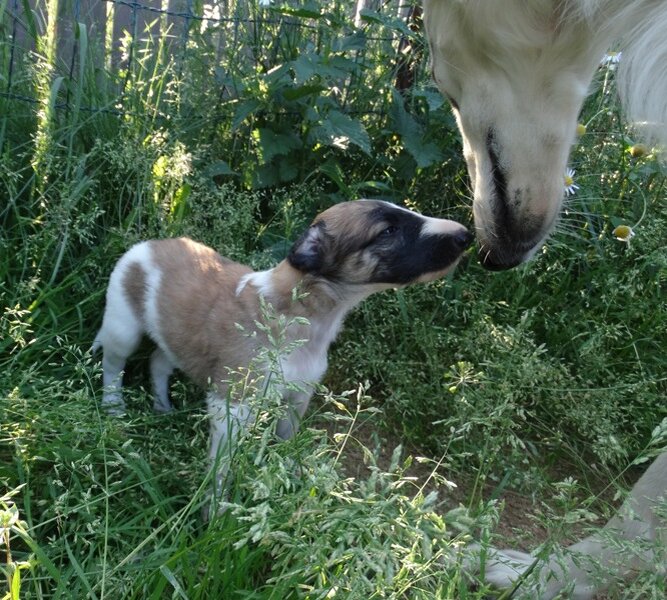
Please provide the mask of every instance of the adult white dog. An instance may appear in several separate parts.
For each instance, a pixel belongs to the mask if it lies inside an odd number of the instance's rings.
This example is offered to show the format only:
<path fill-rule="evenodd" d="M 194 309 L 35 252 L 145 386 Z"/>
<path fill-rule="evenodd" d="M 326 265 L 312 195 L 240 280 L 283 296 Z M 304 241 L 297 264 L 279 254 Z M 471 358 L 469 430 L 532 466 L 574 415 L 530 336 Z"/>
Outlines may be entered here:
<path fill-rule="evenodd" d="M 490 269 L 507 269 L 529 260 L 552 230 L 560 212 L 564 188 L 564 173 L 576 129 L 578 114 L 601 58 L 612 45 L 623 52 L 617 76 L 620 95 L 628 115 L 644 136 L 654 143 L 667 143 L 667 0 L 424 0 L 424 20 L 431 51 L 433 76 L 440 90 L 450 99 L 463 139 L 463 148 L 474 192 L 474 214 L 482 264 Z M 509 551 L 496 551 L 487 567 L 486 578 L 499 587 L 509 587 L 534 564 L 533 571 L 518 592 L 534 598 L 552 598 L 568 587 L 573 588 L 573 598 L 590 598 L 610 584 L 613 572 L 623 577 L 638 569 L 665 569 L 665 524 L 656 513 L 657 504 L 667 495 L 667 453 L 658 457 L 633 489 L 623 507 L 602 531 L 572 546 L 561 560 L 554 555 L 536 563 L 532 555 Z M 623 542 L 652 542 L 639 552 L 629 551 Z M 663 541 L 662 557 L 655 551 Z"/>

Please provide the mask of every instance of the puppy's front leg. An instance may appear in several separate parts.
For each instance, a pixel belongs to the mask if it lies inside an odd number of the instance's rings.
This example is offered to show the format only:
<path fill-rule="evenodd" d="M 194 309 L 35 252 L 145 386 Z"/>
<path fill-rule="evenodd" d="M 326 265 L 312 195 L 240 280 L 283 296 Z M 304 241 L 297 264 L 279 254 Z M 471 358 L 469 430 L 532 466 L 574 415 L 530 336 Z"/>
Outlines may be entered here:
<path fill-rule="evenodd" d="M 287 416 L 278 422 L 276 432 L 279 437 L 284 440 L 289 439 L 294 436 L 300 425 L 300 423 L 308 407 L 312 392 L 306 390 L 297 392 L 288 392 L 284 397 L 287 404 Z"/>
<path fill-rule="evenodd" d="M 229 398 L 225 388 L 219 389 L 215 392 L 210 392 L 207 397 L 207 403 L 210 425 L 210 449 L 209 454 L 211 465 L 215 470 L 213 491 L 214 499 L 220 499 L 224 491 L 224 485 L 241 429 L 246 427 L 253 417 L 253 413 L 247 405 L 233 402 Z"/>

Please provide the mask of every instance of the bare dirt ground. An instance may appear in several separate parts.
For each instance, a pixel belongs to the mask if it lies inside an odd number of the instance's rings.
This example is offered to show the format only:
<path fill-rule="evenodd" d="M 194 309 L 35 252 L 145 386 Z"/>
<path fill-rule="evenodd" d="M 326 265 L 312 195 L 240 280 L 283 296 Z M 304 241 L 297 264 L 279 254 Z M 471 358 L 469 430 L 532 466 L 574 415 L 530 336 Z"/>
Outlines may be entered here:
<path fill-rule="evenodd" d="M 547 539 L 548 530 L 540 524 L 537 518 L 539 511 L 538 504 L 529 496 L 506 488 L 498 498 L 504 505 L 500 520 L 494 532 L 497 546 L 513 548 L 529 552 Z M 367 476 L 369 471 L 362 445 L 375 453 L 379 467 L 385 469 L 389 467 L 394 449 L 403 443 L 401 439 L 366 422 L 355 426 L 352 432 L 353 439 L 348 441 L 342 456 L 342 465 L 345 473 L 350 476 Z M 475 495 L 476 475 L 472 473 L 468 475 L 459 473 L 441 473 L 446 479 L 454 481 L 457 487 L 450 489 L 439 486 L 439 497 L 443 500 L 442 513 L 461 505 L 468 506 L 471 497 Z M 424 463 L 413 460 L 405 475 L 415 478 L 415 490 L 424 484 L 427 492 L 437 487 L 432 477 L 434 463 L 430 462 Z M 349 425 L 332 423 L 324 419 L 317 419 L 313 426 L 326 429 L 332 439 L 336 433 L 346 433 Z M 572 539 L 560 539 L 559 543 L 566 545 L 585 535 L 582 526 L 580 530 L 574 529 Z M 489 499 L 497 486 L 489 483 L 482 486 L 482 499 Z M 404 445 L 402 456 L 424 456 L 417 448 Z M 576 476 L 576 473 L 555 474 L 555 480 L 562 479 L 568 475 Z M 598 595 L 595 600 L 611 600 L 612 596 Z M 596 525 L 589 522 L 586 527 Z M 599 526 L 604 524 L 600 519 Z"/>
<path fill-rule="evenodd" d="M 348 441 L 342 457 L 342 467 L 348 476 L 368 476 L 368 468 L 362 447 L 366 447 L 376 454 L 379 468 L 385 469 L 389 467 L 394 449 L 399 445 L 403 444 L 402 458 L 424 456 L 420 450 L 405 444 L 401 439 L 385 431 L 381 431 L 369 424 L 363 424 L 354 428 L 352 435 L 354 442 Z M 547 531 L 532 518 L 538 511 L 531 498 L 517 492 L 506 489 L 498 498 L 504 504 L 503 515 L 496 532 L 508 546 L 528 551 L 546 539 Z M 426 493 L 436 488 L 443 502 L 442 511 L 450 510 L 460 505 L 467 506 L 474 491 L 476 474 L 472 473 L 466 477 L 459 473 L 449 473 L 439 469 L 441 475 L 457 485 L 453 488 L 438 487 L 431 476 L 434 468 L 434 463 L 430 462 L 425 463 L 413 460 L 405 475 L 415 478 L 415 490 L 426 482 L 425 489 Z M 338 427 L 333 423 L 324 422 L 320 424 L 328 431 L 331 438 L 337 433 L 347 432 L 346 427 Z M 492 484 L 485 484 L 482 493 L 483 498 L 489 498 L 496 486 Z"/>

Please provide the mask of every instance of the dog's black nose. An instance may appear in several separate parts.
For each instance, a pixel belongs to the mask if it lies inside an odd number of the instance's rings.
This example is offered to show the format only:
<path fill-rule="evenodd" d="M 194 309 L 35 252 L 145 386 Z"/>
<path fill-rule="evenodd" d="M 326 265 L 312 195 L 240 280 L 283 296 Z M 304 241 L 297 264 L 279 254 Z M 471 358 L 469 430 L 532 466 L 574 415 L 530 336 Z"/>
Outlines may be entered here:
<path fill-rule="evenodd" d="M 472 243 L 474 239 L 473 234 L 468 231 L 464 229 L 454 235 L 454 240 L 457 245 L 460 249 L 462 251 L 468 248 Z"/>

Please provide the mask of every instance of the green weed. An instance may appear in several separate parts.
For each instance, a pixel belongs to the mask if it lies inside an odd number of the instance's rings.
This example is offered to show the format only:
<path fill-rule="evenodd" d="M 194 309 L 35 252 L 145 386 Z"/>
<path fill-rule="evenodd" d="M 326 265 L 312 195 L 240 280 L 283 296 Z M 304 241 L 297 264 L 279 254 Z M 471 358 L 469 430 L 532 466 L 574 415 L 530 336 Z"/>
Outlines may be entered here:
<path fill-rule="evenodd" d="M 116 259 L 140 238 L 189 235 L 260 269 L 280 260 L 312 216 L 336 200 L 372 196 L 398 201 L 423 212 L 470 222 L 470 200 L 452 115 L 428 80 L 424 60 L 416 66 L 413 86 L 396 93 L 398 38 L 408 41 L 417 57 L 424 47 L 420 34 L 396 18 L 396 5 L 365 13 L 360 28 L 353 24 L 348 3 L 330 2 L 277 3 L 268 11 L 248 2 L 228 2 L 233 19 L 190 28 L 182 47 L 155 30 L 125 34 L 122 66 L 78 25 L 73 63 L 57 59 L 52 30 L 42 30 L 31 14 L 26 17 L 27 36 L 38 41 L 34 62 L 17 47 L 11 75 L 6 11 L 0 32 L 0 62 L 9 95 L 0 96 L 0 486 L 0 549 L 8 597 L 127 598 L 480 598 L 452 556 L 471 537 L 491 535 L 499 508 L 495 499 L 508 487 L 545 502 L 537 520 L 551 531 L 549 544 L 580 534 L 581 522 L 610 514 L 614 492 L 628 466 L 664 447 L 664 437 L 650 435 L 667 414 L 663 348 L 667 347 L 665 171 L 652 148 L 638 153 L 634 134 L 620 120 L 605 70 L 581 117 L 587 128 L 572 156 L 579 190 L 568 202 L 561 225 L 533 263 L 507 273 L 485 273 L 471 255 L 450 280 L 374 296 L 355 311 L 334 350 L 320 408 L 294 440 L 269 444 L 270 410 L 239 453 L 229 510 L 206 525 L 199 514 L 207 499 L 207 425 L 200 394 L 182 379 L 171 385 L 177 413 L 167 417 L 150 414 L 146 374 L 139 359 L 127 365 L 129 418 L 113 420 L 100 412 L 100 361 L 87 352 L 100 322 L 105 284 Z M 383 462 L 379 450 L 357 441 L 358 426 L 366 420 L 436 465 L 417 482 L 399 452 Z M 462 482 L 469 510 L 454 509 L 444 482 L 451 478 Z M 644 578 L 626 596 L 660 597 L 665 582 Z M 369 469 L 352 478 L 345 467 L 360 455 Z M 619 225 L 631 226 L 636 235 L 627 243 L 612 234 Z M 330 440 L 319 428 L 331 420 L 342 430 Z M 440 482 L 440 500 L 429 493 Z"/>

